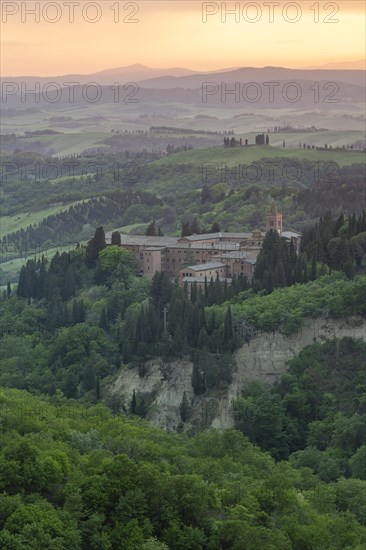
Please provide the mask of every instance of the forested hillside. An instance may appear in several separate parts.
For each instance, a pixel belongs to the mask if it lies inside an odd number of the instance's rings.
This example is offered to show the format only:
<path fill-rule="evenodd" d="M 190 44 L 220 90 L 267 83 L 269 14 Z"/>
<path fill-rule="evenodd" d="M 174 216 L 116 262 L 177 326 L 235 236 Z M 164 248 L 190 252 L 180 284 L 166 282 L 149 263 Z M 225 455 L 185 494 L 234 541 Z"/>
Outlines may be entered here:
<path fill-rule="evenodd" d="M 280 155 L 277 149 L 264 146 L 254 146 L 247 148 L 232 148 L 216 147 L 205 150 L 205 154 L 190 150 L 180 153 L 169 152 L 165 158 L 159 160 L 147 151 L 120 154 L 103 152 L 59 158 L 32 153 L 17 152 L 3 157 L 1 167 L 3 175 L 2 202 L 3 227 L 0 235 L 2 250 L 8 260 L 54 245 L 90 239 L 94 226 L 102 224 L 109 230 L 134 224 L 147 224 L 155 219 L 165 234 L 178 234 L 182 223 L 190 223 L 197 217 L 206 228 L 216 223 L 225 231 L 241 231 L 263 226 L 264 217 L 269 205 L 275 199 L 280 206 L 287 226 L 295 225 L 300 231 L 309 219 L 314 221 L 330 209 L 334 215 L 360 214 L 363 207 L 364 170 L 360 152 L 344 151 L 283 150 Z M 33 214 L 36 221 L 29 225 L 23 225 L 17 230 L 7 230 L 7 220 L 27 213 Z M 62 211 L 52 215 L 47 210 L 54 205 L 63 205 Z"/>
<path fill-rule="evenodd" d="M 252 382 L 244 391 L 243 396 L 236 401 L 235 406 L 236 426 L 255 443 L 278 459 L 288 459 L 296 467 L 300 466 L 308 467 L 324 481 L 336 480 L 341 476 L 366 478 L 366 447 L 365 443 L 366 425 L 366 373 L 362 367 L 366 352 L 366 343 L 350 338 L 309 345 L 302 350 L 299 355 L 290 361 L 288 371 L 275 386 Z"/>
<path fill-rule="evenodd" d="M 242 275 L 234 277 L 231 285 L 211 279 L 200 289 L 194 286 L 190 294 L 163 273 L 156 273 L 151 282 L 141 275 L 134 255 L 116 244 L 106 247 L 104 227 L 99 226 L 87 244 L 52 257 L 29 260 L 21 270 L 17 286 L 9 284 L 1 297 L 0 365 L 2 444 L 0 455 L 1 529 L 0 541 L 5 550 L 49 548 L 159 550 L 205 550 L 265 548 L 280 550 L 293 548 L 362 550 L 366 543 L 365 490 L 366 382 L 362 365 L 366 344 L 351 338 L 318 343 L 303 349 L 288 365 L 288 372 L 277 385 L 250 384 L 232 405 L 235 430 L 200 432 L 197 424 L 194 436 L 166 434 L 144 423 L 153 404 L 149 396 L 133 390 L 123 406 L 110 392 L 111 383 L 129 369 L 137 369 L 141 380 L 146 374 L 146 363 L 154 357 L 166 362 L 165 378 L 170 378 L 169 365 L 177 357 L 192 361 L 191 400 L 182 392 L 179 431 L 186 431 L 196 398 L 226 393 L 235 375 L 234 353 L 260 331 L 278 331 L 295 335 L 307 317 L 342 318 L 366 315 L 364 214 L 335 217 L 329 213 L 305 233 L 302 249 L 296 253 L 292 244 L 271 231 L 266 235 L 252 284 Z M 142 194 L 134 198 L 158 206 L 154 198 Z M 121 195 L 128 205 L 131 196 Z"/>
<path fill-rule="evenodd" d="M 150 427 L 144 422 L 111 414 L 104 406 L 84 407 L 57 394 L 51 399 L 36 397 L 24 392 L 6 389 L 0 392 L 2 423 L 0 461 L 1 545 L 3 549 L 38 550 L 41 544 L 44 549 L 137 550 L 163 550 L 214 549 L 248 550 L 260 548 L 282 550 L 295 548 L 361 550 L 366 545 L 366 528 L 365 505 L 366 483 L 364 476 L 359 476 L 358 457 L 353 460 L 353 478 L 340 477 L 333 481 L 324 480 L 323 471 L 317 476 L 303 459 L 291 464 L 284 462 L 277 463 L 267 454 L 255 447 L 237 431 L 231 430 L 222 433 L 209 431 L 190 438 L 165 433 Z"/>
<path fill-rule="evenodd" d="M 310 259 L 305 251 L 296 256 L 292 246 L 272 232 L 267 234 L 259 259 L 252 286 L 244 276 L 234 277 L 230 286 L 217 280 L 206 281 L 203 289 L 193 288 L 190 296 L 164 273 L 157 273 L 151 283 L 140 276 L 134 254 L 116 245 L 106 247 L 104 229 L 99 227 L 87 247 L 78 247 L 68 253 L 56 254 L 49 263 L 45 259 L 29 261 L 21 270 L 16 292 L 9 285 L 2 298 L 2 361 L 0 369 L 2 384 L 53 393 L 58 387 L 69 397 L 81 397 L 89 392 L 99 399 L 101 379 L 115 372 L 123 364 L 143 362 L 152 357 L 178 357 L 186 355 L 194 359 L 195 369 L 192 384 L 197 395 L 209 387 L 213 388 L 227 385 L 231 379 L 230 355 L 259 330 L 280 330 L 287 334 L 294 333 L 301 328 L 304 318 L 322 316 L 344 317 L 354 314 L 365 315 L 365 278 L 362 273 L 365 253 L 361 246 L 361 256 L 351 254 L 351 241 L 355 238 L 349 225 L 336 222 L 334 227 L 341 231 L 348 227 L 350 240 L 345 239 L 344 249 L 350 251 L 347 261 L 330 274 L 338 248 L 333 246 L 334 241 L 344 243 L 342 238 L 332 238 L 332 233 L 327 232 L 329 243 L 324 242 L 322 257 Z M 305 246 L 311 250 L 320 237 L 315 231 L 313 241 L 309 232 Z M 363 235 L 364 216 L 359 218 L 359 236 Z M 167 305 L 169 310 L 166 327 L 163 310 Z M 266 268 L 272 274 L 268 279 Z M 344 274 L 338 270 L 345 266 Z"/>

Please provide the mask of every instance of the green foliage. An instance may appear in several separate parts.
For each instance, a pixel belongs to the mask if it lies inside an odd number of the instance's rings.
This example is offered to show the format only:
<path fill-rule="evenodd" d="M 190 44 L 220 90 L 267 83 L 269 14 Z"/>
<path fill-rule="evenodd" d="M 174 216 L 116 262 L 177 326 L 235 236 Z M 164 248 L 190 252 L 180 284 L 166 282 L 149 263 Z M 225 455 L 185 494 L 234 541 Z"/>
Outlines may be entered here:
<path fill-rule="evenodd" d="M 1 410 L 0 485 L 0 542 L 2 548 L 38 549 L 40 542 L 44 548 L 81 550 L 85 548 L 110 550 L 114 548 L 154 550 L 179 549 L 225 549 L 272 548 L 276 550 L 305 547 L 314 548 L 361 548 L 366 542 L 365 481 L 357 479 L 341 479 L 335 483 L 326 484 L 314 478 L 310 489 L 303 480 L 302 471 L 283 463 L 276 464 L 272 458 L 251 444 L 237 430 L 207 431 L 190 438 L 157 430 L 141 420 L 112 415 L 103 405 L 86 407 L 63 399 L 53 402 L 18 390 L 2 389 L 0 393 Z"/>
<path fill-rule="evenodd" d="M 196 395 L 200 395 L 212 389 L 220 389 L 224 388 L 231 383 L 232 379 L 233 365 L 232 358 L 228 355 L 211 354 L 203 350 L 197 350 L 193 355 L 192 386 Z"/>
<path fill-rule="evenodd" d="M 207 391 L 226 387 L 231 381 L 232 369 L 230 356 L 241 343 L 250 340 L 257 330 L 274 330 L 278 328 L 287 334 L 300 330 L 305 316 L 343 316 L 356 313 L 363 314 L 365 299 L 365 278 L 359 275 L 350 281 L 338 273 L 321 277 L 308 283 L 275 290 L 269 295 L 263 296 L 248 289 L 248 281 L 242 276 L 233 278 L 232 285 L 226 286 L 217 280 L 208 282 L 202 291 L 193 289 L 190 296 L 170 281 L 165 273 L 157 273 L 151 282 L 136 276 L 135 261 L 131 253 L 116 245 L 101 249 L 96 268 L 89 270 L 84 265 L 84 251 L 80 247 L 68 253 L 56 254 L 48 266 L 45 260 L 28 262 L 21 275 L 18 293 L 28 299 L 29 304 L 7 295 L 1 300 L 3 353 L 0 357 L 0 380 L 4 385 L 37 390 L 52 394 L 59 388 L 69 397 L 100 398 L 102 379 L 114 372 L 121 362 L 142 364 L 151 357 L 160 356 L 167 358 L 185 355 L 193 357 L 192 385 L 197 396 Z M 57 349 L 63 334 L 65 343 L 59 353 Z M 146 416 L 146 403 L 142 403 L 141 416 Z M 92 281 L 101 276 L 98 286 L 91 286 Z M 95 346 L 85 345 L 88 338 L 95 341 Z"/>
<path fill-rule="evenodd" d="M 99 226 L 95 231 L 94 237 L 89 241 L 86 248 L 85 257 L 85 265 L 89 268 L 95 267 L 100 253 L 106 247 L 105 234 L 104 230 L 102 226 Z"/>
<path fill-rule="evenodd" d="M 366 443 L 358 448 L 354 455 L 350 459 L 349 463 L 350 465 L 350 469 L 352 477 L 361 479 L 366 481 Z"/>
<path fill-rule="evenodd" d="M 37 502 L 28 504 L 21 504 L 7 519 L 0 537 L 3 549 L 9 549 L 16 548 L 20 550 L 25 549 L 38 550 L 41 546 L 45 548 L 61 550 L 66 550 L 70 548 L 80 548 L 81 536 L 77 529 L 77 524 L 75 520 L 66 513 L 59 512 L 56 508 L 46 501 L 38 500 Z"/>
<path fill-rule="evenodd" d="M 180 410 L 180 415 L 182 422 L 186 422 L 189 416 L 191 407 L 190 406 L 189 400 L 188 400 L 186 392 L 184 392 L 183 395 L 179 410 Z"/>
<path fill-rule="evenodd" d="M 349 215 L 346 221 L 343 212 L 336 220 L 328 210 L 315 226 L 311 228 L 306 228 L 302 239 L 301 248 L 308 256 L 310 255 L 317 261 L 321 261 L 329 265 L 331 268 L 342 271 L 349 277 L 353 277 L 355 272 L 359 271 L 365 259 L 366 249 L 365 230 L 366 232 L 366 212 L 365 210 L 356 217 L 355 213 Z"/>
<path fill-rule="evenodd" d="M 30 261 L 21 273 L 19 298 L 6 292 L 1 301 L 0 384 L 48 394 L 53 402 L 5 389 L 0 396 L 2 416 L 2 443 L 0 457 L 1 544 L 5 548 L 36 548 L 36 540 L 50 548 L 130 549 L 149 548 L 205 549 L 271 547 L 280 549 L 293 547 L 336 548 L 338 538 L 344 548 L 356 548 L 366 543 L 363 494 L 366 430 L 366 379 L 360 366 L 365 352 L 364 344 L 348 339 L 309 346 L 289 363 L 289 372 L 276 387 L 250 386 L 234 406 L 236 427 L 241 431 L 205 432 L 191 439 L 160 433 L 142 422 L 148 411 L 149 397 L 137 391 L 131 395 L 129 417 L 112 418 L 105 406 L 83 408 L 67 397 L 95 404 L 105 393 L 104 379 L 116 372 L 121 363 L 135 361 L 143 378 L 147 359 L 156 355 L 168 358 L 185 355 L 193 359 L 192 385 L 195 397 L 210 391 L 226 391 L 234 373 L 232 354 L 242 341 L 249 341 L 257 330 L 279 329 L 288 334 L 300 329 L 305 316 L 341 316 L 365 313 L 366 277 L 357 274 L 352 280 L 336 272 L 305 283 L 277 289 L 268 294 L 253 291 L 243 277 L 234 278 L 231 288 L 213 280 L 189 296 L 164 274 L 156 274 L 151 282 L 137 276 L 132 256 L 116 244 L 99 249 L 95 268 L 84 267 L 85 250 L 79 248 L 67 254 L 56 254 L 50 263 Z M 179 412 L 183 423 L 190 418 L 192 404 L 184 392 Z M 329 503 L 320 506 L 316 491 L 322 491 L 329 488 Z M 12 404 L 20 408 L 20 419 L 11 412 Z M 211 424 L 207 408 L 203 424 Z M 280 460 L 278 464 L 258 447 Z M 112 409 L 122 410 L 117 400 Z M 258 446 L 253 447 L 241 432 Z"/>
<path fill-rule="evenodd" d="M 289 334 L 301 328 L 304 318 L 322 316 L 340 317 L 355 314 L 365 315 L 366 311 L 365 305 L 366 301 L 366 277 L 359 275 L 350 281 L 343 275 L 336 272 L 331 275 L 326 275 L 305 284 L 297 284 L 287 288 L 274 290 L 270 295 L 243 293 L 238 295 L 230 300 L 234 325 L 244 321 L 258 330 L 270 331 L 280 329 Z M 206 317 L 215 312 L 216 319 L 223 321 L 226 310 L 226 306 L 220 307 L 215 306 L 206 309 Z"/>
<path fill-rule="evenodd" d="M 0 380 L 2 385 L 33 389 L 52 394 L 59 388 L 69 397 L 77 397 L 82 395 L 87 391 L 95 389 L 96 377 L 104 377 L 116 370 L 116 345 L 108 339 L 101 328 L 84 322 L 80 322 L 71 327 L 61 327 L 52 336 L 45 332 L 41 338 L 40 326 L 30 326 L 28 332 L 21 319 L 26 314 L 35 313 L 41 316 L 33 317 L 42 327 L 45 313 L 41 308 L 40 312 L 33 306 L 26 306 L 16 322 L 12 327 L 12 333 L 3 335 L 0 348 Z M 26 331 L 24 336 L 17 336 L 17 330 Z"/>
<path fill-rule="evenodd" d="M 163 234 L 159 225 L 157 224 L 155 220 L 153 220 L 148 226 L 145 232 L 145 235 L 150 236 L 163 236 Z"/>
<path fill-rule="evenodd" d="M 257 290 L 264 289 L 270 293 L 274 288 L 290 286 L 295 283 L 299 283 L 303 282 L 303 272 L 306 267 L 306 260 L 297 254 L 293 243 L 288 244 L 286 240 L 280 237 L 277 231 L 270 230 L 266 235 L 260 252 L 258 256 L 253 279 L 253 287 Z"/>
<path fill-rule="evenodd" d="M 298 469 L 310 468 L 323 481 L 328 482 L 337 480 L 343 475 L 365 479 L 366 425 L 366 374 L 361 366 L 366 352 L 365 342 L 344 338 L 340 341 L 334 340 L 307 346 L 293 359 L 289 362 L 289 370 L 275 387 L 257 384 L 247 387 L 243 396 L 236 401 L 234 406 L 236 427 L 262 448 L 269 451 L 277 458 L 290 458 L 290 462 Z"/>
<path fill-rule="evenodd" d="M 118 279 L 126 282 L 126 284 L 137 271 L 137 263 L 133 253 L 123 248 L 116 245 L 111 245 L 100 252 L 99 257 L 102 269 L 106 274 L 113 278 L 119 277 Z"/>

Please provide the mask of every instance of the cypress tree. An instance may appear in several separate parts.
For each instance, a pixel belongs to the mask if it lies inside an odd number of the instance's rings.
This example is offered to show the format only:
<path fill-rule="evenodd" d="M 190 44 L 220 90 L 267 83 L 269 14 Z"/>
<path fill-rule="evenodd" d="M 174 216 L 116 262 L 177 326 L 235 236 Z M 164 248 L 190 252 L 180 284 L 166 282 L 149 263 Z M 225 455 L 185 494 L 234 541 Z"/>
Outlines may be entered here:
<path fill-rule="evenodd" d="M 137 414 L 142 418 L 146 418 L 147 414 L 147 406 L 145 400 L 146 399 L 142 396 L 138 404 L 137 409 Z"/>
<path fill-rule="evenodd" d="M 46 323 L 47 327 L 51 332 L 67 323 L 67 311 L 65 316 L 65 308 L 66 304 L 61 301 L 59 294 L 54 294 L 50 299 L 48 304 L 47 311 Z"/>
<path fill-rule="evenodd" d="M 185 423 L 189 416 L 190 411 L 190 407 L 188 399 L 185 391 L 184 391 L 181 403 L 179 409 L 181 421 Z"/>
<path fill-rule="evenodd" d="M 42 257 L 42 259 L 40 263 L 39 275 L 38 280 L 38 298 L 40 299 L 44 297 L 45 297 L 45 293 L 47 276 L 46 265 L 46 261 L 44 257 Z"/>
<path fill-rule="evenodd" d="M 104 230 L 102 226 L 99 226 L 96 230 L 93 238 L 89 240 L 86 249 L 85 259 L 84 261 L 85 265 L 89 268 L 93 268 L 96 266 L 96 262 L 98 258 L 99 252 L 106 247 L 105 234 Z"/>
<path fill-rule="evenodd" d="M 224 347 L 228 352 L 233 351 L 234 344 L 233 339 L 233 330 L 232 315 L 230 306 L 229 306 L 226 313 L 224 323 Z"/>
<path fill-rule="evenodd" d="M 317 266 L 315 252 L 312 257 L 311 272 L 311 280 L 315 280 L 317 277 Z"/>
<path fill-rule="evenodd" d="M 75 270 L 74 266 L 70 264 L 67 269 L 66 272 L 63 282 L 61 291 L 61 295 L 63 299 L 65 301 L 75 294 L 76 290 L 76 283 Z"/>
<path fill-rule="evenodd" d="M 53 273 L 49 273 L 47 277 L 45 293 L 47 301 L 51 301 L 55 297 L 59 298 L 60 296 L 59 283 L 58 277 Z"/>
<path fill-rule="evenodd" d="M 203 359 L 204 357 L 202 354 L 205 352 L 195 352 L 193 359 L 192 379 L 191 380 L 192 386 L 195 394 L 198 395 L 205 393 L 206 389 L 205 378 L 205 367 Z"/>
<path fill-rule="evenodd" d="M 17 296 L 20 298 L 27 298 L 28 296 L 27 278 L 26 271 L 26 267 L 22 265 L 20 272 L 18 284 L 17 289 Z"/>
<path fill-rule="evenodd" d="M 97 376 L 96 381 L 95 391 L 96 395 L 96 399 L 99 400 L 100 400 L 101 395 L 100 392 L 100 380 L 99 376 Z"/>
<path fill-rule="evenodd" d="M 113 232 L 111 238 L 111 243 L 112 245 L 116 245 L 121 246 L 121 234 L 118 232 Z"/>
<path fill-rule="evenodd" d="M 131 414 L 136 415 L 137 413 L 137 402 L 135 390 L 133 390 L 132 398 L 130 406 L 130 410 Z"/>
<path fill-rule="evenodd" d="M 102 226 L 99 226 L 96 230 L 93 239 L 95 245 L 98 252 L 98 253 L 106 247 L 105 234 L 104 230 Z"/>
<path fill-rule="evenodd" d="M 183 222 L 185 223 L 182 223 L 181 236 L 183 237 L 188 236 L 192 233 L 190 233 L 189 223 L 187 222 Z"/>
<path fill-rule="evenodd" d="M 106 329 L 108 325 L 107 320 L 107 314 L 106 307 L 103 307 L 101 311 L 99 323 L 99 326 L 104 329 Z"/>
<path fill-rule="evenodd" d="M 289 266 L 290 278 L 288 281 L 289 285 L 290 284 L 294 283 L 296 281 L 295 277 L 296 267 L 297 255 L 295 247 L 293 240 L 290 241 L 289 252 Z"/>
<path fill-rule="evenodd" d="M 210 322 L 208 328 L 208 333 L 211 335 L 214 331 L 216 328 L 216 317 L 214 312 L 212 312 Z"/>
<path fill-rule="evenodd" d="M 78 322 L 81 323 L 85 321 L 85 315 L 86 311 L 84 302 L 82 299 L 78 299 L 80 300 L 77 300 L 78 308 Z"/>
<path fill-rule="evenodd" d="M 98 256 L 95 266 L 96 266 L 94 278 L 96 285 L 100 285 L 105 283 L 107 279 L 107 275 L 103 269 L 102 265 L 100 260 Z"/>
<path fill-rule="evenodd" d="M 197 300 L 197 285 L 196 280 L 191 287 L 191 300 L 194 304 Z"/>
<path fill-rule="evenodd" d="M 305 261 L 303 268 L 303 283 L 307 283 L 308 281 L 308 273 L 307 264 Z"/>
<path fill-rule="evenodd" d="M 148 236 L 156 236 L 157 234 L 157 228 L 155 220 L 153 220 L 148 226 L 145 232 L 145 235 Z"/>
<path fill-rule="evenodd" d="M 86 249 L 84 262 L 87 268 L 94 268 L 96 265 L 96 261 L 98 257 L 98 250 L 96 245 L 93 238 L 88 243 Z"/>
<path fill-rule="evenodd" d="M 94 365 L 92 361 L 88 361 L 85 368 L 84 381 L 84 387 L 85 391 L 89 391 L 95 389 L 95 369 Z"/>
<path fill-rule="evenodd" d="M 286 275 L 285 272 L 282 260 L 280 259 L 277 263 L 275 271 L 275 280 L 274 287 L 286 287 L 287 285 Z"/>
<path fill-rule="evenodd" d="M 72 303 L 72 311 L 71 315 L 72 323 L 74 324 L 78 323 L 78 306 L 77 301 L 75 298 Z"/>

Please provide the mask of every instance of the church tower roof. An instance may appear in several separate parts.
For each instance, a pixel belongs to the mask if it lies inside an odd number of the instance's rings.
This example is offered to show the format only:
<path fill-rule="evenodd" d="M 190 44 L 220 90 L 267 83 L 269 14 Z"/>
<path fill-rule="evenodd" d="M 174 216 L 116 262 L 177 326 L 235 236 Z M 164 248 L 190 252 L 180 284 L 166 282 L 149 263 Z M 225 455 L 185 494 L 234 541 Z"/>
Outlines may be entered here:
<path fill-rule="evenodd" d="M 273 215 L 277 215 L 278 213 L 277 206 L 275 201 L 273 201 L 272 206 L 270 212 Z"/>

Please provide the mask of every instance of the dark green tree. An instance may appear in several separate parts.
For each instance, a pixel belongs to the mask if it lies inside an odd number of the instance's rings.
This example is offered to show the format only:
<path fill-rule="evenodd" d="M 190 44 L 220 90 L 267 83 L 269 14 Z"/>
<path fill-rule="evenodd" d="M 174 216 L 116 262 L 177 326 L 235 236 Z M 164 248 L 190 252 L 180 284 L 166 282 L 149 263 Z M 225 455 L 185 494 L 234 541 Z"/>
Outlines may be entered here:
<path fill-rule="evenodd" d="M 186 422 L 189 416 L 190 412 L 190 405 L 185 391 L 183 394 L 182 400 L 179 407 L 180 415 L 182 422 Z"/>

